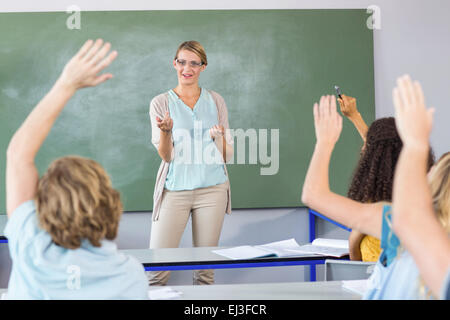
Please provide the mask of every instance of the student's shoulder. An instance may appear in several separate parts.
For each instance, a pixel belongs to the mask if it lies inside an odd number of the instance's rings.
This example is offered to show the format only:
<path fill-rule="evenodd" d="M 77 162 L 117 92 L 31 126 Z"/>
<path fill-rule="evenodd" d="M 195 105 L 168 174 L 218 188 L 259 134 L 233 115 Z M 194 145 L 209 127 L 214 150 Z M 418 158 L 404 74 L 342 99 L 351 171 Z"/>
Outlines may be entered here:
<path fill-rule="evenodd" d="M 36 212 L 36 206 L 33 200 L 28 200 L 15 209 L 8 221 L 4 231 L 5 236 L 8 238 L 8 244 L 11 252 L 15 253 L 15 248 L 18 248 L 20 242 L 20 247 L 24 248 L 28 246 L 29 244 L 34 243 L 34 245 L 48 244 L 51 239 L 48 233 L 39 226 L 38 218 Z"/>
<path fill-rule="evenodd" d="M 444 300 L 450 300 L 450 267 L 449 267 L 445 278 L 443 282 L 443 284 L 441 288 L 440 298 Z"/>
<path fill-rule="evenodd" d="M 131 269 L 136 272 L 136 271 L 140 271 L 144 272 L 145 270 L 141 262 L 139 262 L 137 258 L 134 256 L 119 250 L 118 252 L 117 250 L 117 254 L 116 258 L 118 258 L 119 264 L 123 265 L 124 267 L 130 271 L 131 271 Z"/>
<path fill-rule="evenodd" d="M 125 258 L 127 262 L 127 267 L 128 273 L 126 274 L 133 274 L 135 283 L 136 282 L 142 284 L 146 287 L 148 282 L 144 267 L 141 262 L 140 262 L 134 257 L 129 255 L 125 255 Z"/>
<path fill-rule="evenodd" d="M 13 212 L 9 218 L 4 231 L 5 235 L 9 238 L 13 236 L 12 233 L 24 228 L 27 225 L 35 221 L 31 221 L 36 218 L 36 208 L 35 204 L 33 200 L 27 200 L 18 206 Z"/>

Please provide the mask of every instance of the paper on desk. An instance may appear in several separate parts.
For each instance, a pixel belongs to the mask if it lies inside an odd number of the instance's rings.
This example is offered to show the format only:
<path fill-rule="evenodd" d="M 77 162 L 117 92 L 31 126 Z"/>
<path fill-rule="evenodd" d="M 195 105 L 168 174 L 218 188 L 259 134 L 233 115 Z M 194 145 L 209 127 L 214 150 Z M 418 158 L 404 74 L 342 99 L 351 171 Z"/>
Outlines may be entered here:
<path fill-rule="evenodd" d="M 355 293 L 362 295 L 366 292 L 367 289 L 368 279 L 363 279 L 365 280 L 350 280 L 342 281 L 342 287 Z"/>
<path fill-rule="evenodd" d="M 346 255 L 349 253 L 348 249 L 344 249 L 328 247 L 324 247 L 312 245 L 305 245 L 298 249 L 287 249 L 290 251 L 294 253 L 301 253 L 306 254 L 306 253 L 323 255 L 326 256 L 337 257 L 341 257 Z"/>
<path fill-rule="evenodd" d="M 295 256 L 299 254 L 288 250 L 291 249 L 296 249 L 300 248 L 300 247 L 293 237 L 292 239 L 274 242 L 262 245 L 251 246 L 249 245 L 235 247 L 231 248 L 215 250 L 211 251 L 213 252 L 231 259 L 237 260 L 244 259 L 250 259 L 275 256 L 281 257 Z"/>
<path fill-rule="evenodd" d="M 327 247 L 337 248 L 346 249 L 348 250 L 349 248 L 349 242 L 348 240 L 336 239 L 316 238 L 318 239 L 313 240 L 311 244 L 313 245 Z"/>
<path fill-rule="evenodd" d="M 231 248 L 215 250 L 211 251 L 213 252 L 231 259 L 237 260 L 244 259 L 250 259 L 262 257 L 273 256 L 274 254 L 266 251 L 266 250 L 261 249 L 247 245 L 245 246 L 240 246 Z"/>
<path fill-rule="evenodd" d="M 321 255 L 336 257 L 341 257 L 349 254 L 348 240 L 326 239 L 319 238 L 314 240 L 311 244 L 307 244 L 294 249 L 286 249 L 289 251 L 300 253 L 320 254 Z"/>
<path fill-rule="evenodd" d="M 289 250 L 293 250 L 301 248 L 294 238 L 291 238 L 291 239 L 274 242 L 262 245 L 258 245 L 254 247 L 259 248 L 265 250 L 274 254 L 279 257 L 284 257 L 297 255 L 291 251 Z"/>
<path fill-rule="evenodd" d="M 150 300 L 165 300 L 174 299 L 180 297 L 182 294 L 182 292 L 175 290 L 170 287 L 164 287 L 160 289 L 153 289 L 148 291 L 148 296 Z"/>

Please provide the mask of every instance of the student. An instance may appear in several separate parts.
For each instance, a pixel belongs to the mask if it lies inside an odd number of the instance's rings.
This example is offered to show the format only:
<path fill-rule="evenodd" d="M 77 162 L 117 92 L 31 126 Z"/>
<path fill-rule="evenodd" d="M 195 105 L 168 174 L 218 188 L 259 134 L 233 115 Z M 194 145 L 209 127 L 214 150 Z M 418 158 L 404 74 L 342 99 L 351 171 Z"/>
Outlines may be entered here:
<path fill-rule="evenodd" d="M 51 89 L 32 111 L 10 141 L 7 152 L 6 186 L 8 222 L 5 229 L 11 258 L 13 263 L 8 288 L 8 298 L 13 299 L 146 299 L 148 287 L 143 266 L 138 261 L 119 252 L 113 241 L 117 235 L 122 209 L 119 193 L 112 188 L 111 182 L 104 169 L 96 161 L 76 156 L 64 157 L 53 161 L 40 180 L 35 165 L 35 157 L 61 111 L 73 95 L 81 88 L 96 86 L 112 77 L 111 73 L 99 74 L 118 56 L 116 51 L 110 52 L 110 44 L 99 39 L 95 41 L 88 40 L 66 65 L 62 73 Z"/>
<path fill-rule="evenodd" d="M 186 41 L 179 46 L 172 63 L 178 78 L 178 84 L 175 88 L 157 96 L 150 103 L 150 113 L 152 136 L 152 142 L 162 160 L 158 173 L 155 188 L 150 248 L 174 248 L 178 246 L 192 210 L 192 237 L 194 246 L 217 246 L 225 214 L 231 212 L 230 187 L 225 162 L 231 158 L 233 151 L 233 141 L 229 133 L 227 108 L 223 98 L 216 92 L 199 87 L 199 77 L 208 64 L 205 51 L 201 44 L 196 41 Z M 195 270 L 193 284 L 212 284 L 214 275 L 212 270 Z M 170 275 L 170 271 L 148 272 L 150 285 L 166 285 Z"/>
<path fill-rule="evenodd" d="M 342 113 L 348 117 L 358 130 L 364 142 L 359 162 L 354 172 L 347 196 L 351 199 L 362 202 L 369 202 L 392 201 L 392 192 L 394 173 L 395 168 L 402 146 L 402 142 L 397 131 L 394 118 L 390 117 L 375 120 L 368 129 L 356 106 L 356 99 L 348 96 L 342 95 L 342 99 L 338 98 Z M 380 241 L 379 239 L 363 234 L 356 230 L 352 230 L 349 237 L 349 251 L 351 260 L 359 260 L 373 262 L 377 261 L 381 252 Z M 434 158 L 430 148 L 429 163 L 430 167 L 433 163 Z"/>
<path fill-rule="evenodd" d="M 398 85 L 393 92 L 398 128 L 404 144 L 395 174 L 394 187 L 393 216 L 393 229 L 405 247 L 412 256 L 420 272 L 421 277 L 434 296 L 443 299 L 450 299 L 450 242 L 449 238 L 450 228 L 450 153 L 444 154 L 433 168 L 429 174 L 430 185 L 427 180 L 426 159 L 432 125 L 432 119 L 433 109 L 427 109 L 421 86 L 418 82 L 412 82 L 408 75 L 399 80 Z"/>
<path fill-rule="evenodd" d="M 363 203 L 355 201 L 332 192 L 329 188 L 328 175 L 328 168 L 332 152 L 342 129 L 342 119 L 336 111 L 336 103 L 334 97 L 324 95 L 318 104 L 314 104 L 314 117 L 317 142 L 305 180 L 302 196 L 302 201 L 312 208 L 321 212 L 329 217 L 362 233 L 381 239 L 382 254 L 377 262 L 369 283 L 369 288 L 364 297 L 368 299 L 420 299 L 418 271 L 408 251 L 400 250 L 398 240 L 390 227 L 391 208 L 389 204 L 384 202 L 370 203 Z"/>

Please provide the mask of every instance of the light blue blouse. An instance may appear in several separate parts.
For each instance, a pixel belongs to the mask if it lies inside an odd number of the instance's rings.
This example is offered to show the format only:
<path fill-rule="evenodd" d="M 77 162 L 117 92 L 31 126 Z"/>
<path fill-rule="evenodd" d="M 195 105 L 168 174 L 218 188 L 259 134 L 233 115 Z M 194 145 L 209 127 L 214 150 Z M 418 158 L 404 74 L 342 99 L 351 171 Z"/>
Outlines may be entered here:
<path fill-rule="evenodd" d="M 39 227 L 34 202 L 30 200 L 22 204 L 14 211 L 5 228 L 4 234 L 8 239 L 9 252 L 13 263 L 8 286 L 7 299 L 144 299 L 148 299 L 148 283 L 143 266 L 134 258 L 119 252 L 115 243 L 108 240 L 103 240 L 100 247 L 93 247 L 87 239 L 83 240 L 80 249 L 67 249 L 57 245 L 53 242 L 49 233 Z"/>
<path fill-rule="evenodd" d="M 411 255 L 405 250 L 401 249 L 399 240 L 391 228 L 391 206 L 385 205 L 383 209 L 381 247 L 383 251 L 375 266 L 374 270 L 368 281 L 368 289 L 363 298 L 368 299 L 400 300 L 407 299 L 423 299 L 427 297 L 421 291 L 421 284 L 419 271 Z"/>
<path fill-rule="evenodd" d="M 174 157 L 170 164 L 165 184 L 165 188 L 172 191 L 191 190 L 212 186 L 224 183 L 227 181 L 222 154 L 217 148 L 209 133 L 211 127 L 218 124 L 218 117 L 217 108 L 211 94 L 206 90 L 202 88 L 200 96 L 196 104 L 193 109 L 187 106 L 177 95 L 172 89 L 168 94 L 168 103 L 170 116 L 173 120 L 173 124 L 172 135 L 174 143 Z"/>

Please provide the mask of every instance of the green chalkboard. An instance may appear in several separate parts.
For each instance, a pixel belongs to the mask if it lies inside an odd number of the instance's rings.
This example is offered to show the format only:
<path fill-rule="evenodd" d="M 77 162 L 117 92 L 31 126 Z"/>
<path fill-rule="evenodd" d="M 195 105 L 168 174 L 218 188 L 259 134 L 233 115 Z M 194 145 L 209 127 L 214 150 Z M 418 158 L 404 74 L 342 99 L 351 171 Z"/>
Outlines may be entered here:
<path fill-rule="evenodd" d="M 322 94 L 333 94 L 333 85 L 338 84 L 345 93 L 358 97 L 359 110 L 369 125 L 374 119 L 373 35 L 366 25 L 368 16 L 364 10 L 207 10 L 201 11 L 146 11 L 80 12 L 80 29 L 67 29 L 66 22 L 70 15 L 65 12 L 39 13 L 0 13 L 0 212 L 5 214 L 5 155 L 10 138 L 31 110 L 51 87 L 67 61 L 88 38 L 102 38 L 110 42 L 120 54 L 109 70 L 116 77 L 99 88 L 83 89 L 71 100 L 58 119 L 37 157 L 37 165 L 41 175 L 53 159 L 70 154 L 77 154 L 95 159 L 106 168 L 116 188 L 120 190 L 126 211 L 152 210 L 155 177 L 161 160 L 150 142 L 149 103 L 153 97 L 176 86 L 177 78 L 171 62 L 179 44 L 186 40 L 199 40 L 206 49 L 209 65 L 200 77 L 200 86 L 220 93 L 227 102 L 230 126 L 237 133 L 247 133 L 244 158 L 237 148 L 244 143 L 235 141 L 235 158 L 229 168 L 233 208 L 301 207 L 300 193 L 315 141 L 312 107 Z M 333 155 L 330 173 L 331 188 L 345 195 L 361 146 L 361 138 L 347 119 L 341 137 Z M 250 146 L 250 141 L 257 141 L 256 153 Z M 263 168 L 269 169 L 270 175 L 261 175 Z M 272 147 L 279 150 L 279 154 L 271 154 Z"/>

